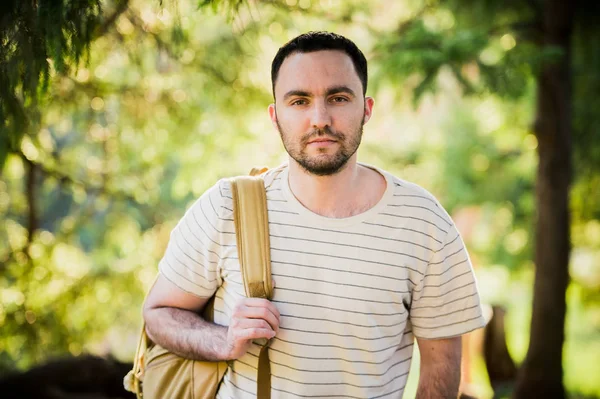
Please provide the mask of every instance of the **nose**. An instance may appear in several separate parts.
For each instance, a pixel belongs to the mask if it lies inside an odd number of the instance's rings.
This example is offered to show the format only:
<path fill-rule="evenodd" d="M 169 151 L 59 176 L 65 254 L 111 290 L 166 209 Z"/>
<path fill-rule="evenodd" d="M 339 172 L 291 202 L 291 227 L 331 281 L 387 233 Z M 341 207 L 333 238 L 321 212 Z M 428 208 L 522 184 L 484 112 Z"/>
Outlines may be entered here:
<path fill-rule="evenodd" d="M 315 101 L 314 104 L 311 117 L 311 124 L 313 128 L 319 129 L 323 129 L 328 126 L 331 126 L 331 116 L 328 109 L 327 104 L 323 101 Z"/>

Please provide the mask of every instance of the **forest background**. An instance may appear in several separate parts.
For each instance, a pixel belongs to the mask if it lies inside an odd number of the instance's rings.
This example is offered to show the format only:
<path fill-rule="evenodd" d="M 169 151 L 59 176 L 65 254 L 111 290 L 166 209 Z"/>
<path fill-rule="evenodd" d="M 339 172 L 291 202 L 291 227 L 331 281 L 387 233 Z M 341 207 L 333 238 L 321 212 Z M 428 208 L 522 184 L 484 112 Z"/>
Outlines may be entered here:
<path fill-rule="evenodd" d="M 245 173 L 254 165 L 278 166 L 287 157 L 265 110 L 271 100 L 270 63 L 278 48 L 296 35 L 311 30 L 331 30 L 353 39 L 368 57 L 370 70 L 369 94 L 375 98 L 374 116 L 366 126 L 359 159 L 379 166 L 434 193 L 457 222 L 472 256 L 483 301 L 506 307 L 506 339 L 511 356 L 520 364 L 540 365 L 535 343 L 545 355 L 553 383 L 572 397 L 600 397 L 600 177 L 600 30 L 597 25 L 598 6 L 583 0 L 576 9 L 551 1 L 406 0 L 402 1 L 330 0 L 241 1 L 179 0 L 168 2 L 132 0 L 41 1 L 62 7 L 30 9 L 14 0 L 2 4 L 0 102 L 0 374 L 29 368 L 61 355 L 110 354 L 126 362 L 132 359 L 141 322 L 141 305 L 173 228 L 190 204 L 219 178 Z M 478 395 L 492 396 L 481 359 L 472 366 Z M 37 26 L 45 42 L 27 40 L 26 26 Z M 418 368 L 418 356 L 406 395 L 414 395 Z M 521 385 L 535 380 L 536 376 L 521 374 Z M 544 258 L 546 253 L 563 262 L 553 265 Z M 543 134 L 558 125 L 556 136 Z M 542 316 L 531 319 L 537 305 Z"/>

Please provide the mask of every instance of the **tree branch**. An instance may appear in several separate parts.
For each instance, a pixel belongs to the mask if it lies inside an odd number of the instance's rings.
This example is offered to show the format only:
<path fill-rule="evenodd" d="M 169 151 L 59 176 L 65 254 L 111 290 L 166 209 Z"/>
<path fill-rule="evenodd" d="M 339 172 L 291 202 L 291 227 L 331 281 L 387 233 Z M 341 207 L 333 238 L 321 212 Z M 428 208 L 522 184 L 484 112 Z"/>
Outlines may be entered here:
<path fill-rule="evenodd" d="M 102 36 L 107 33 L 107 32 L 112 26 L 120 15 L 127 10 L 129 4 L 129 0 L 120 0 L 114 12 L 104 20 L 102 24 L 98 27 L 94 33 L 94 39 Z"/>
<path fill-rule="evenodd" d="M 42 163 L 29 160 L 20 152 L 13 152 L 24 159 L 26 163 L 31 163 L 38 170 L 47 176 L 51 176 L 63 184 L 67 184 L 83 188 L 87 192 L 93 194 L 105 194 L 119 200 L 131 201 L 136 204 L 140 205 L 133 195 L 127 193 L 119 190 L 109 189 L 104 185 L 100 186 L 89 183 L 90 182 L 80 181 L 73 177 L 62 171 L 50 168 Z"/>
<path fill-rule="evenodd" d="M 27 228 L 28 232 L 28 241 L 26 247 L 27 249 L 33 241 L 33 237 L 39 226 L 38 219 L 38 214 L 36 204 L 37 191 L 36 182 L 36 174 L 37 166 L 22 154 L 20 155 L 27 166 L 27 170 L 26 187 L 25 187 L 28 206 L 28 224 Z M 27 251 L 25 251 L 26 255 Z"/>

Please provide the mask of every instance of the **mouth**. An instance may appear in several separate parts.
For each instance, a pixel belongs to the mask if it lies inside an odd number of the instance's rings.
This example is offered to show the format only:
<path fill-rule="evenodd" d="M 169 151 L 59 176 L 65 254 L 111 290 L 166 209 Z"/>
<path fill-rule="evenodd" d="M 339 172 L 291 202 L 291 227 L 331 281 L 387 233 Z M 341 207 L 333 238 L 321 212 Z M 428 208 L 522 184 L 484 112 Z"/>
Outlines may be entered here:
<path fill-rule="evenodd" d="M 312 140 L 307 143 L 308 144 L 326 143 L 332 143 L 336 142 L 336 140 L 328 138 L 318 138 L 313 140 Z"/>

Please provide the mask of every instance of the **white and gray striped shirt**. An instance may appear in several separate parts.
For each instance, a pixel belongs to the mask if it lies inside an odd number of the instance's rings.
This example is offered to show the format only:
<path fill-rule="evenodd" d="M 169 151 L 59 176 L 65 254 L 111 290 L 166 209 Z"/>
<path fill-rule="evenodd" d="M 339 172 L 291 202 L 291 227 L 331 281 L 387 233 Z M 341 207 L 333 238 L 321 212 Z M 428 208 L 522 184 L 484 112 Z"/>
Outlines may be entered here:
<path fill-rule="evenodd" d="M 484 325 L 476 283 L 471 264 L 462 240 L 451 219 L 436 199 L 424 189 L 371 166 L 386 178 L 387 188 L 381 200 L 370 210 L 352 217 L 337 219 L 320 216 L 302 206 L 288 188 L 288 167 L 284 165 L 265 174 L 271 247 L 272 275 L 276 281 L 273 302 L 281 313 L 280 330 L 270 346 L 272 398 L 397 398 L 402 396 L 410 367 L 414 338 L 440 338 L 461 335 Z M 172 231 L 168 247 L 159 267 L 161 274 L 185 291 L 204 297 L 215 295 L 215 323 L 228 326 L 233 305 L 244 293 L 238 261 L 229 181 L 225 179 L 220 181 L 197 200 Z M 231 363 L 218 392 L 218 398 L 255 398 L 259 345 L 253 344 L 247 354 Z"/>

